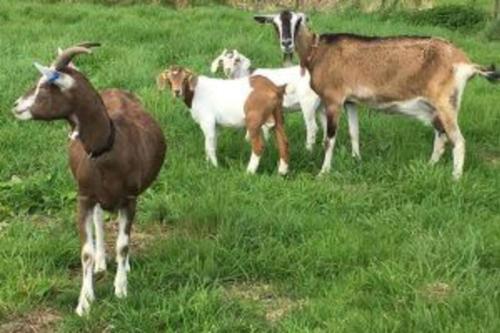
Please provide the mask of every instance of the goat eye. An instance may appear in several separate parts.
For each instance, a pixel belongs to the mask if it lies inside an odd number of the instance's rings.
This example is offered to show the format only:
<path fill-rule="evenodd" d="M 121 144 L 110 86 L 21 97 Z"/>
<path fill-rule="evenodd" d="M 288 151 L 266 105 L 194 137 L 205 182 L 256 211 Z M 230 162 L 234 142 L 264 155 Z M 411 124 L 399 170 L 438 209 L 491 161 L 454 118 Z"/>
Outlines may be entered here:
<path fill-rule="evenodd" d="M 235 63 L 240 63 L 241 61 L 241 59 L 240 58 L 236 58 L 235 61 Z"/>

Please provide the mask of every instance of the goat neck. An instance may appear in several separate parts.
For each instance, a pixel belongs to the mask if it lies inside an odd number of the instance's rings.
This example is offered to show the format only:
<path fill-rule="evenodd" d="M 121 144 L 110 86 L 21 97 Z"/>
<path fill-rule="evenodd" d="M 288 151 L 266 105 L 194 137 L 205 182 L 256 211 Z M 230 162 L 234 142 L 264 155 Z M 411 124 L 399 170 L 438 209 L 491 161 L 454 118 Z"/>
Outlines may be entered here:
<path fill-rule="evenodd" d="M 108 115 L 106 108 L 99 94 L 83 76 L 80 76 L 78 91 L 74 96 L 74 111 L 69 120 L 70 124 L 75 123 L 78 133 L 78 137 L 82 144 L 87 154 L 92 157 L 97 157 L 111 148 L 114 134 L 112 121 Z"/>
<path fill-rule="evenodd" d="M 295 45 L 295 49 L 298 55 L 300 60 L 300 64 L 302 68 L 308 68 L 314 48 L 317 47 L 318 36 L 308 29 L 307 25 L 301 24 L 297 32 Z"/>

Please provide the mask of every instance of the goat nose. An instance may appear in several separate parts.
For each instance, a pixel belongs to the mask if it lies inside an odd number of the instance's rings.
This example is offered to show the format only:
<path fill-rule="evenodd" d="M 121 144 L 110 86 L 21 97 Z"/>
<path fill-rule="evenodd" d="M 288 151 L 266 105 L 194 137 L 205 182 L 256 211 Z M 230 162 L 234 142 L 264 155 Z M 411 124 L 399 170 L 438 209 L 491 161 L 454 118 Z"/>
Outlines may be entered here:
<path fill-rule="evenodd" d="M 282 43 L 283 46 L 289 48 L 291 46 L 292 42 L 291 40 L 283 40 Z"/>
<path fill-rule="evenodd" d="M 176 97 L 179 97 L 180 95 L 180 90 L 174 90 L 174 93 Z"/>

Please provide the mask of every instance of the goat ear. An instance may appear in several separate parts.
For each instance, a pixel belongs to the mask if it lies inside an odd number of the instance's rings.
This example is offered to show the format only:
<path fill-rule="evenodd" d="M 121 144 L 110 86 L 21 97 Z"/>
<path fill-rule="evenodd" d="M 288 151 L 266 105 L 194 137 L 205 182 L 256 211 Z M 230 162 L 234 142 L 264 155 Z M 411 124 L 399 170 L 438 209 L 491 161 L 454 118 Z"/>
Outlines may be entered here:
<path fill-rule="evenodd" d="M 212 73 L 216 73 L 220 65 L 221 67 L 222 63 L 222 56 L 219 56 L 212 62 L 211 67 L 211 71 Z"/>
<path fill-rule="evenodd" d="M 188 75 L 186 79 L 187 82 L 190 90 L 193 91 L 194 91 L 195 88 L 197 83 L 198 77 L 192 73 L 190 72 L 188 72 Z"/>
<path fill-rule="evenodd" d="M 304 13 L 301 12 L 297 13 L 297 14 L 301 20 L 302 23 L 304 24 L 309 22 L 309 17 Z"/>
<path fill-rule="evenodd" d="M 158 90 L 161 91 L 165 90 L 168 78 L 168 71 L 163 71 L 165 72 L 160 73 L 157 78 L 156 81 Z"/>
<path fill-rule="evenodd" d="M 274 22 L 273 21 L 274 15 L 254 15 L 254 20 L 261 24 L 270 23 Z"/>
<path fill-rule="evenodd" d="M 64 90 L 72 87 L 74 83 L 73 78 L 67 74 L 58 71 L 50 67 L 44 66 L 40 64 L 35 62 L 34 65 L 40 73 L 44 76 L 48 83 L 53 84 Z"/>

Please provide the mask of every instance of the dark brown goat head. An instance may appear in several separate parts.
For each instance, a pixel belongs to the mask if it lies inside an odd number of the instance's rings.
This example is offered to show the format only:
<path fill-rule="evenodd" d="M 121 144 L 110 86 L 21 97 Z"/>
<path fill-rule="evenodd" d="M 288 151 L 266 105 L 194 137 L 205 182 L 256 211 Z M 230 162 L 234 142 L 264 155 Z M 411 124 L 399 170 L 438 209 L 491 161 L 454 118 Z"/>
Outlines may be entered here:
<path fill-rule="evenodd" d="M 85 42 L 62 51 L 50 67 L 45 66 L 35 63 L 35 66 L 42 75 L 37 82 L 36 85 L 14 103 L 14 107 L 12 111 L 17 118 L 21 120 L 37 119 L 42 120 L 50 120 L 68 118 L 72 109 L 73 95 L 78 90 L 77 88 L 82 82 L 87 80 L 70 64 L 73 57 L 82 53 L 91 53 L 90 47 L 98 46 L 101 44 Z"/>
<path fill-rule="evenodd" d="M 196 77 L 194 73 L 190 70 L 179 66 L 172 66 L 166 70 L 159 75 L 157 79 L 157 85 L 159 90 L 164 90 L 168 86 L 171 91 L 174 97 L 185 97 L 188 90 L 193 91 L 195 87 L 196 83 Z"/>
<path fill-rule="evenodd" d="M 306 14 L 299 12 L 293 12 L 288 10 L 284 10 L 277 14 L 263 15 L 255 15 L 254 20 L 262 24 L 272 24 L 277 32 L 281 50 L 284 56 L 284 60 L 287 65 L 290 63 L 294 51 L 296 34 L 298 29 L 301 24 L 305 24 L 308 20 Z"/>

